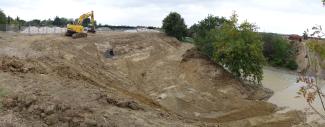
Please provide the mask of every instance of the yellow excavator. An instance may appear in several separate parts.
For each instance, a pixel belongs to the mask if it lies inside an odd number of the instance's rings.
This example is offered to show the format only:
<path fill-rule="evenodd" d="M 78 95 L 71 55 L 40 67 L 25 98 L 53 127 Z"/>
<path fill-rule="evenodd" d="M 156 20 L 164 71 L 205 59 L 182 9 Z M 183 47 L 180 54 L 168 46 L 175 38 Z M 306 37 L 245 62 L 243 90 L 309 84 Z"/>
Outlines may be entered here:
<path fill-rule="evenodd" d="M 95 30 L 95 24 L 94 15 L 93 11 L 86 13 L 81 15 L 78 20 L 78 21 L 72 24 L 67 24 L 67 30 L 65 34 L 67 36 L 73 36 L 71 37 L 75 39 L 78 38 L 87 37 L 87 33 L 84 32 L 84 27 L 82 25 L 83 21 L 89 17 L 91 17 L 90 22 L 91 22 L 90 27 L 90 29 L 86 31 L 92 33 L 93 33 L 97 32 Z"/>

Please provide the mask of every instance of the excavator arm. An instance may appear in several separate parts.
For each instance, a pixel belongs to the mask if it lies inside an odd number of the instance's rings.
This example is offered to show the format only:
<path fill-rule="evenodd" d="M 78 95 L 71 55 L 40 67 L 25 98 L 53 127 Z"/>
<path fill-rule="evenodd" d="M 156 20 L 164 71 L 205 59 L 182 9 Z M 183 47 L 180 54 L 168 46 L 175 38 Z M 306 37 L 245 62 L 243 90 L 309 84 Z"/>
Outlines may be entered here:
<path fill-rule="evenodd" d="M 82 25 L 83 21 L 89 17 L 91 17 L 91 20 L 90 18 L 91 22 L 91 30 L 87 31 L 90 32 L 95 33 L 95 25 L 94 14 L 92 10 L 91 12 L 90 12 L 83 14 L 80 16 L 76 25 Z"/>

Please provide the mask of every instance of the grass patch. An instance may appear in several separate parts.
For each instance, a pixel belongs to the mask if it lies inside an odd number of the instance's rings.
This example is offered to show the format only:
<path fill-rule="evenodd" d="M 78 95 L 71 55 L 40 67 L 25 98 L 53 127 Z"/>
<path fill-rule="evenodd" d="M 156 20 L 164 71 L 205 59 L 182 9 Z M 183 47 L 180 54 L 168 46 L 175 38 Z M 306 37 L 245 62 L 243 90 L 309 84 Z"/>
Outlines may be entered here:
<path fill-rule="evenodd" d="M 325 58 L 325 43 L 324 41 L 320 41 L 312 40 L 307 43 L 308 48 L 320 55 L 321 59 L 324 60 Z"/>
<path fill-rule="evenodd" d="M 319 63 L 322 69 L 325 69 L 325 63 L 322 62 L 325 60 L 325 41 L 321 40 L 311 40 L 307 42 L 307 46 L 310 50 L 311 51 L 317 54 L 318 56 L 319 54 L 320 59 Z M 312 60 L 312 64 L 314 63 Z"/>
<path fill-rule="evenodd" d="M 194 39 L 190 37 L 186 37 L 181 41 L 189 43 L 194 43 Z"/>
<path fill-rule="evenodd" d="M 0 88 L 0 99 L 1 101 L 6 94 L 6 91 L 2 88 Z M 0 100 L 0 110 L 2 110 L 2 104 Z"/>
<path fill-rule="evenodd" d="M 4 89 L 2 88 L 0 88 L 0 98 L 1 98 L 6 95 L 6 93 Z"/>

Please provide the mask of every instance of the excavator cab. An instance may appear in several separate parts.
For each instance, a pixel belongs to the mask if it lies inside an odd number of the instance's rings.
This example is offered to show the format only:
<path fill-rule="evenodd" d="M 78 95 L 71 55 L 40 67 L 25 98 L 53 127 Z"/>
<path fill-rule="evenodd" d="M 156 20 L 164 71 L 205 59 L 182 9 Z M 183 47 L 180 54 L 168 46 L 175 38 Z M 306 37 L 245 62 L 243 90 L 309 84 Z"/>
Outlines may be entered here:
<path fill-rule="evenodd" d="M 87 32 L 92 33 L 96 33 L 95 29 L 95 25 L 94 27 L 92 23 L 89 30 L 88 28 L 87 31 Z"/>
<path fill-rule="evenodd" d="M 87 37 L 87 33 L 84 32 L 84 27 L 82 26 L 83 20 L 89 17 L 91 17 L 91 22 L 90 29 L 86 31 L 90 33 L 94 33 L 96 32 L 95 30 L 94 15 L 92 10 L 91 12 L 87 13 L 84 14 L 79 17 L 78 21 L 73 24 L 67 24 L 67 30 L 65 34 L 67 36 L 72 36 L 72 38 L 77 39 L 75 38 L 80 38 Z"/>

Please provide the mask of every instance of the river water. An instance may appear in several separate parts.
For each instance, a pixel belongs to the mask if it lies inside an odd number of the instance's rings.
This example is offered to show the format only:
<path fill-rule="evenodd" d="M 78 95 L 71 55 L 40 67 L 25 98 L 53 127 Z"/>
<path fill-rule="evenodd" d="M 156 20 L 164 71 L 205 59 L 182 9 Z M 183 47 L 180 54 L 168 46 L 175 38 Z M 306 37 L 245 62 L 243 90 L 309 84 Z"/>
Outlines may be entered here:
<path fill-rule="evenodd" d="M 316 121 L 320 121 L 321 118 L 313 112 L 306 102 L 304 98 L 300 97 L 301 98 L 296 98 L 299 87 L 296 83 L 297 74 L 295 72 L 283 70 L 271 67 L 265 67 L 264 70 L 264 78 L 262 82 L 264 87 L 268 88 L 274 91 L 274 94 L 268 101 L 280 107 L 284 108 L 284 110 L 278 112 L 285 112 L 289 110 L 300 110 L 307 113 L 307 122 Z M 315 101 L 312 105 L 322 114 L 325 114 L 325 112 L 321 106 L 321 102 L 318 96 L 317 96 Z M 324 85 L 325 81 L 320 81 L 320 82 L 321 87 L 324 93 L 325 86 Z"/>

